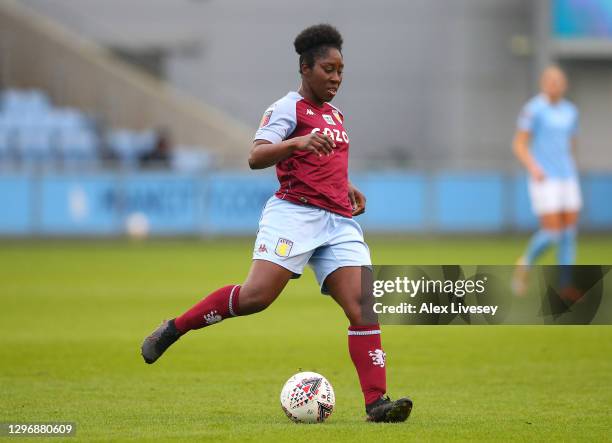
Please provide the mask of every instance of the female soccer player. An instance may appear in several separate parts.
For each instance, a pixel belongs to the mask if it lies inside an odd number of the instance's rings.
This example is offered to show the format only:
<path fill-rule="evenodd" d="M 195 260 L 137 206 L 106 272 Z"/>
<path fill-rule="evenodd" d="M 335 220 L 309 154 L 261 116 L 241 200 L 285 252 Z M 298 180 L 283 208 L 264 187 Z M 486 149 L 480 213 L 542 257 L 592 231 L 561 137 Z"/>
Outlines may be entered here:
<path fill-rule="evenodd" d="M 581 206 L 581 196 L 577 172 L 572 153 L 575 149 L 578 112 L 575 106 L 563 97 L 567 88 L 567 80 L 562 70 L 556 66 L 549 66 L 541 75 L 541 93 L 533 98 L 524 106 L 519 117 L 514 143 L 514 152 L 529 174 L 529 192 L 533 210 L 540 220 L 540 229 L 532 237 L 525 252 L 519 259 L 514 283 L 516 292 L 521 295 L 526 289 L 526 271 L 542 253 L 554 244 L 558 245 L 557 260 L 559 265 L 569 265 L 575 263 L 576 226 Z"/>
<path fill-rule="evenodd" d="M 256 133 L 248 161 L 252 170 L 275 166 L 281 188 L 267 201 L 260 222 L 250 271 L 243 285 L 230 285 L 216 290 L 180 316 L 164 322 L 142 344 L 142 356 L 147 363 L 154 363 L 169 346 L 190 330 L 199 329 L 232 317 L 252 314 L 267 308 L 280 294 L 290 279 L 300 277 L 307 262 L 314 270 L 322 293 L 330 294 L 344 311 L 349 320 L 348 337 L 349 352 L 357 372 L 365 400 L 367 420 L 377 422 L 392 422 L 405 421 L 411 412 L 412 402 L 407 398 L 392 401 L 386 396 L 386 379 L 385 356 L 381 346 L 380 329 L 376 319 L 372 320 L 362 306 L 362 269 L 371 265 L 369 252 L 359 225 L 352 217 L 364 212 L 366 198 L 348 181 L 348 161 L 349 137 L 343 125 L 344 115 L 329 102 L 337 95 L 343 76 L 342 36 L 331 25 L 316 25 L 303 30 L 293 42 L 299 57 L 300 86 L 297 92 L 290 92 L 267 109 Z"/>

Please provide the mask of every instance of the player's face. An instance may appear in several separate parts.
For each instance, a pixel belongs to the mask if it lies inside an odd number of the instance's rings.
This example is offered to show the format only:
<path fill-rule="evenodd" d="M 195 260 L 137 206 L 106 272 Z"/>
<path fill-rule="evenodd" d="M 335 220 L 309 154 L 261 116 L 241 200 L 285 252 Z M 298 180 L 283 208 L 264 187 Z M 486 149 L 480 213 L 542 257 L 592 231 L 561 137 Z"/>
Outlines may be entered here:
<path fill-rule="evenodd" d="M 307 82 L 309 88 L 318 100 L 322 103 L 331 101 L 337 93 L 341 84 L 344 66 L 342 55 L 336 48 L 329 48 L 324 55 L 316 59 L 312 68 L 305 67 L 302 72 L 304 81 Z"/>
<path fill-rule="evenodd" d="M 542 91 L 547 95 L 554 101 L 558 100 L 564 96 L 567 89 L 567 81 L 565 76 L 563 72 L 559 69 L 551 68 L 544 72 L 541 82 Z"/>

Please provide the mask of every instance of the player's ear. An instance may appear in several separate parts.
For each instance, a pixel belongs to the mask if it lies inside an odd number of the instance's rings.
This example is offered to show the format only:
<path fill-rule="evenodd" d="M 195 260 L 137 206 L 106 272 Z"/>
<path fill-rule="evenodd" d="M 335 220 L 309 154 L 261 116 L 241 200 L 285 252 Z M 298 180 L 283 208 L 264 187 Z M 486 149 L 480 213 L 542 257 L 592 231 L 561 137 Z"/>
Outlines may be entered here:
<path fill-rule="evenodd" d="M 305 63 L 301 63 L 300 66 L 299 70 L 301 75 L 304 75 L 310 72 L 311 70 L 311 68 Z"/>

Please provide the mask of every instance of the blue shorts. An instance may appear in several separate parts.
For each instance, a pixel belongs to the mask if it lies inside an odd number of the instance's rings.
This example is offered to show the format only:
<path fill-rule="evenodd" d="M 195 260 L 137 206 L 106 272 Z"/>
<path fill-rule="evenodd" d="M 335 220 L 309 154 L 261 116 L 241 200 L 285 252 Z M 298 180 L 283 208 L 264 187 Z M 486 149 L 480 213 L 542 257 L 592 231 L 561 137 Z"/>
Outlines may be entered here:
<path fill-rule="evenodd" d="M 311 206 L 304 206 L 285 201 L 273 196 L 267 202 L 261 217 L 253 255 L 253 259 L 264 260 L 275 263 L 294 273 L 294 278 L 298 278 L 303 272 L 305 265 L 309 264 L 314 271 L 322 293 L 329 294 L 324 284 L 327 276 L 340 267 L 349 266 L 371 266 L 370 250 L 364 241 L 360 225 L 353 219 Z"/>

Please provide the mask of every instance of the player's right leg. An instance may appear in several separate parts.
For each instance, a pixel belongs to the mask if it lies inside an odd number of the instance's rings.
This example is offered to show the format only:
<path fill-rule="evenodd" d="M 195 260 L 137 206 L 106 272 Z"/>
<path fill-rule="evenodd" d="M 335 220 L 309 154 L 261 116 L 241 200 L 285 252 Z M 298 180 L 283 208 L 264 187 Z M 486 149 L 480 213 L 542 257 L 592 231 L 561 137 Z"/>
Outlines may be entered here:
<path fill-rule="evenodd" d="M 247 315 L 262 311 L 272 303 L 280 294 L 294 273 L 277 264 L 269 261 L 259 260 L 253 260 L 251 268 L 246 280 L 242 285 L 231 285 L 220 288 L 210 294 L 181 315 L 171 320 L 165 321 L 145 339 L 142 345 L 141 352 L 145 362 L 150 364 L 154 362 L 175 342 L 184 334 L 191 330 L 199 329 L 219 322 L 227 318 Z"/>
<path fill-rule="evenodd" d="M 563 218 L 562 213 L 552 213 L 542 214 L 540 217 L 540 228 L 531 238 L 527 248 L 523 256 L 524 260 L 524 264 L 530 266 L 550 247 L 557 244 L 560 238 L 560 234 L 563 227 Z"/>
<path fill-rule="evenodd" d="M 535 263 L 538 258 L 552 246 L 558 244 L 563 223 L 562 214 L 564 196 L 562 184 L 558 180 L 546 179 L 539 182 L 529 181 L 529 193 L 533 212 L 540 218 L 540 229 L 532 235 L 525 251 L 517 260 L 512 282 L 513 293 L 520 296 L 526 294 L 529 267 Z"/>
<path fill-rule="evenodd" d="M 533 234 L 523 255 L 517 260 L 512 283 L 515 295 L 523 296 L 527 290 L 527 284 L 529 269 L 543 253 L 547 251 L 550 247 L 558 244 L 561 236 L 562 222 L 562 217 L 560 213 L 549 213 L 540 215 L 540 229 Z"/>
<path fill-rule="evenodd" d="M 364 292 L 364 288 L 371 288 L 372 272 L 367 267 L 355 266 L 344 266 L 335 270 L 325 278 L 324 283 L 333 299 L 337 302 L 344 311 L 350 323 L 348 331 L 348 343 L 349 353 L 356 369 L 364 397 L 367 420 L 374 422 L 405 422 L 410 415 L 413 405 L 412 401 L 405 397 L 393 401 L 386 395 L 386 356 L 381 343 L 381 332 L 377 317 L 372 308 L 373 298 L 369 290 Z M 336 254 L 330 254 L 341 260 L 341 250 L 336 246 Z M 319 260 L 317 271 L 321 272 L 321 260 Z"/>

